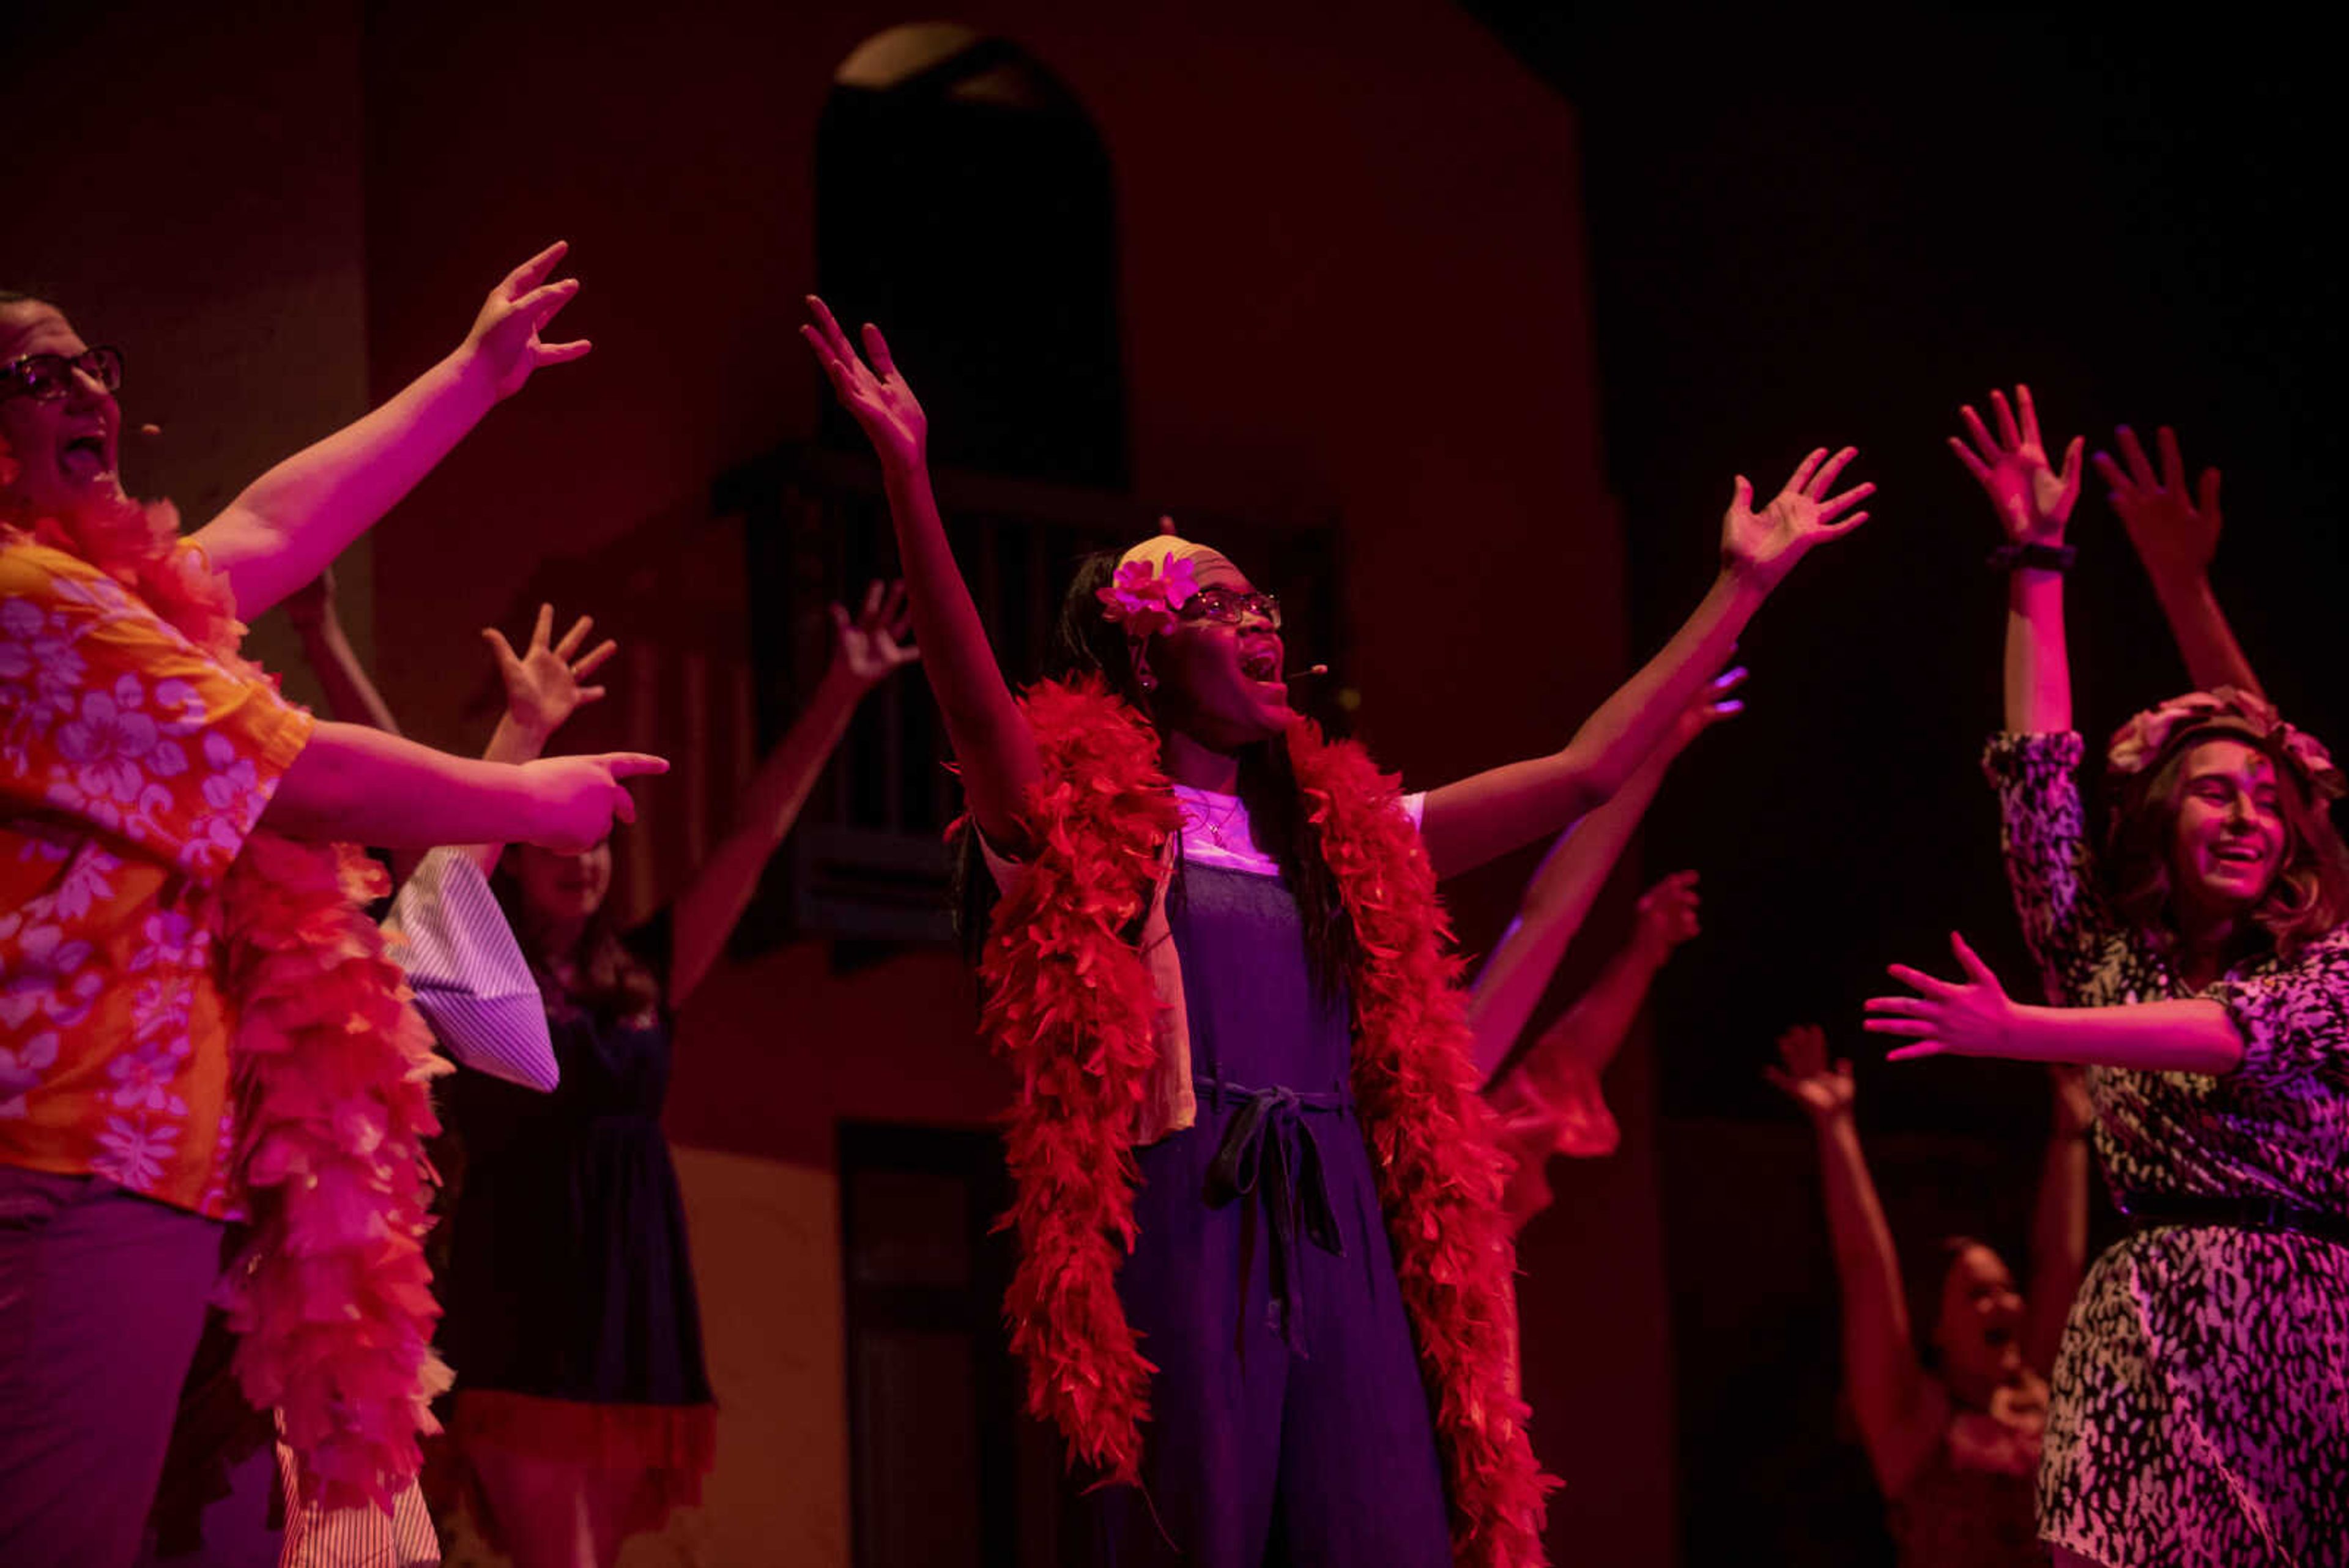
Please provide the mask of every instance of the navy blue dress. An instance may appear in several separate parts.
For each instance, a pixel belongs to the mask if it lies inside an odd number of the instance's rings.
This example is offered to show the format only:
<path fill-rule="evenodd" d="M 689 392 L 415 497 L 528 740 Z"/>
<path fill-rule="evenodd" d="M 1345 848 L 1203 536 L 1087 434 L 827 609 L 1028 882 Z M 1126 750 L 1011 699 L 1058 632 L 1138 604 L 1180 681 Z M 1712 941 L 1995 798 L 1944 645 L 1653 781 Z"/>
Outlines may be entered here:
<path fill-rule="evenodd" d="M 1350 1568 L 1449 1568 L 1448 1517 L 1428 1402 L 1386 1235 L 1369 1151 L 1348 1090 L 1351 1028 L 1347 997 L 1317 995 L 1308 971 L 1297 905 L 1279 878 L 1191 862 L 1179 866 L 1167 910 L 1183 971 L 1199 1110 L 1197 1125 L 1139 1150 L 1138 1246 L 1120 1272 L 1120 1297 L 1154 1366 L 1143 1488 L 1102 1489 L 1081 1501 L 1077 1556 L 1109 1565 L 1181 1563 L 1186 1568 L 1257 1568 L 1260 1564 L 1343 1564 Z"/>
<path fill-rule="evenodd" d="M 680 1190 L 659 1121 L 669 1080 L 671 1017 L 665 1001 L 672 940 L 666 912 L 627 935 L 626 944 L 657 978 L 664 1002 L 636 1017 L 614 1018 L 566 1002 L 550 1002 L 548 1022 L 561 1083 L 546 1096 L 463 1068 L 448 1080 L 443 1107 L 463 1151 L 462 1182 L 454 1214 L 440 1344 L 462 1390 L 496 1390 L 596 1405 L 696 1406 L 711 1402 Z"/>

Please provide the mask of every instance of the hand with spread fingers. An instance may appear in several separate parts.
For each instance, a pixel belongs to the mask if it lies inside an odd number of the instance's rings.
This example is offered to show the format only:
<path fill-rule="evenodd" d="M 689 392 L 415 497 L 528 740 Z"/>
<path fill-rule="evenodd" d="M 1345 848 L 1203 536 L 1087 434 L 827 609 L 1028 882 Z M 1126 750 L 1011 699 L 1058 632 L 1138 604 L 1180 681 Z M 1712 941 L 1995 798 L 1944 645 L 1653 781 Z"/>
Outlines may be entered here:
<path fill-rule="evenodd" d="M 1951 933 L 1951 950 L 1966 978 L 1949 981 L 1903 964 L 1888 965 L 1888 972 L 1919 994 L 1870 998 L 1867 1002 L 1867 1032 L 1906 1038 L 1915 1043 L 1889 1051 L 1888 1061 L 1943 1054 L 1988 1056 L 2009 1055 L 2019 1015 L 1996 975 L 1960 935 Z"/>
<path fill-rule="evenodd" d="M 1997 428 L 1994 437 L 1971 404 L 1960 410 L 1968 438 L 1950 437 L 1949 446 L 1990 498 L 2011 544 L 2060 545 L 2080 488 L 2084 440 L 2076 436 L 2067 444 L 2060 471 L 2050 462 L 2029 387 L 2019 384 L 2012 405 L 2002 390 L 1989 394 Z"/>
<path fill-rule="evenodd" d="M 1676 751 L 1686 747 L 1707 730 L 1744 711 L 1744 701 L 1734 695 L 1749 678 L 1750 671 L 1744 666 L 1736 666 L 1723 671 L 1702 688 L 1683 710 L 1667 743 Z"/>
<path fill-rule="evenodd" d="M 594 626 L 593 617 L 581 616 L 558 642 L 549 644 L 554 612 L 550 604 L 542 604 L 528 645 L 519 656 L 497 628 L 484 628 L 482 636 L 490 646 L 507 694 L 507 719 L 540 747 L 578 708 L 604 699 L 607 691 L 603 685 L 585 686 L 580 683 L 617 652 L 616 641 L 608 639 L 584 654 L 579 651 Z"/>
<path fill-rule="evenodd" d="M 489 294 L 459 353 L 461 359 L 485 380 L 500 400 L 517 392 L 537 368 L 575 360 L 588 353 L 592 346 L 585 338 L 550 344 L 540 334 L 576 295 L 581 285 L 575 277 L 551 283 L 544 281 L 567 253 L 567 242 L 557 242 L 515 268 Z"/>
<path fill-rule="evenodd" d="M 861 357 L 823 301 L 811 295 L 806 301 L 814 321 L 799 329 L 830 379 L 843 405 L 864 430 L 885 464 L 900 469 L 918 467 L 926 461 L 926 416 L 893 360 L 880 329 L 867 322 L 862 331 L 864 352 Z"/>
<path fill-rule="evenodd" d="M 2156 431 L 2161 462 L 2158 476 L 2134 431 L 2123 425 L 2116 431 L 2123 462 L 2100 451 L 2092 460 L 2109 488 L 2108 502 L 2121 519 L 2134 548 L 2157 584 L 2190 583 L 2205 576 L 2215 556 L 2222 524 L 2220 502 L 2220 471 L 2208 466 L 2190 490 L 2175 431 L 2165 425 Z"/>
<path fill-rule="evenodd" d="M 1824 1030 L 1814 1023 L 1792 1026 L 1778 1038 L 1777 1046 L 1782 1065 L 1764 1066 L 1764 1077 L 1795 1102 L 1815 1123 L 1850 1117 L 1857 1096 L 1851 1064 L 1847 1060 L 1831 1060 Z"/>
<path fill-rule="evenodd" d="M 862 606 L 854 618 L 843 605 L 835 603 L 829 608 L 834 629 L 834 664 L 864 685 L 875 685 L 898 670 L 921 659 L 919 649 L 910 645 L 911 623 L 905 585 L 901 581 L 885 584 L 876 580 L 869 586 Z"/>
<path fill-rule="evenodd" d="M 1830 495 L 1828 491 L 1857 453 L 1849 446 L 1831 454 L 1823 447 L 1808 454 L 1779 493 L 1756 512 L 1751 483 L 1742 474 L 1734 478 L 1733 500 L 1723 517 L 1722 552 L 1724 566 L 1766 589 L 1779 583 L 1803 556 L 1822 542 L 1840 537 L 1865 524 L 1869 514 L 1849 510 L 1875 492 L 1871 482 Z"/>

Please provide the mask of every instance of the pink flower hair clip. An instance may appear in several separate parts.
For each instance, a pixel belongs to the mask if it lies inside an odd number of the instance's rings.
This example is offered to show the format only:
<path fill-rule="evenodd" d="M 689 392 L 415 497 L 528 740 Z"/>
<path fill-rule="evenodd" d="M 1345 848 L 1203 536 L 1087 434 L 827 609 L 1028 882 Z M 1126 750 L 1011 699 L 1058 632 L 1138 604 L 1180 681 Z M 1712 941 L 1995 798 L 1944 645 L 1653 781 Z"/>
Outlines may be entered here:
<path fill-rule="evenodd" d="M 1195 566 L 1188 557 L 1172 557 L 1161 563 L 1145 558 L 1130 561 L 1117 567 L 1112 585 L 1098 590 L 1096 596 L 1104 607 L 1103 618 L 1123 627 L 1129 638 L 1142 639 L 1172 628 L 1177 618 L 1175 612 L 1197 593 Z"/>
<path fill-rule="evenodd" d="M 2244 733 L 2281 753 L 2302 774 L 2313 794 L 2329 801 L 2349 795 L 2349 783 L 2320 740 L 2282 721 L 2273 706 L 2259 696 L 2228 685 L 2178 697 L 2135 715 L 2114 733 L 2106 756 L 2109 773 L 2132 775 L 2153 768 L 2180 737 L 2202 729 Z"/>

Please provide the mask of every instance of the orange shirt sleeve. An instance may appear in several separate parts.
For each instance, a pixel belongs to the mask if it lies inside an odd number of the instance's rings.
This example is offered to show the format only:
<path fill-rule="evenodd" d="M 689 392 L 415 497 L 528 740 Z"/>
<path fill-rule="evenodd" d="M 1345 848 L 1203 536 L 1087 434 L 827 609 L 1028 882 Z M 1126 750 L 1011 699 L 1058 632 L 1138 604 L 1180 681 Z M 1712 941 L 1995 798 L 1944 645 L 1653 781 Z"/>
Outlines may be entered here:
<path fill-rule="evenodd" d="M 37 545 L 12 545 L 0 551 L 0 803 L 8 812 L 71 821 L 105 836 L 129 853 L 164 862 L 203 882 L 226 871 L 316 726 L 309 714 L 281 698 L 268 680 L 233 672 L 193 644 L 110 577 L 72 556 Z"/>

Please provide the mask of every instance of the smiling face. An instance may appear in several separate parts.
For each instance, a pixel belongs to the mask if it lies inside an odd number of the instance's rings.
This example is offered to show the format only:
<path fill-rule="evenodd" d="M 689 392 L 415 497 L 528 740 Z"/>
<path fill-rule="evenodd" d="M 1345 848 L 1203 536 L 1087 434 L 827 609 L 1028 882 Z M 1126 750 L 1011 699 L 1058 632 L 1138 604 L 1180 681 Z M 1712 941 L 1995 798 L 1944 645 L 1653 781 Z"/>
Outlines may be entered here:
<path fill-rule="evenodd" d="M 2215 737 L 2194 745 L 2180 762 L 2176 808 L 2168 846 L 2168 867 L 2173 896 L 2189 915 L 2230 919 L 2248 914 L 2266 896 L 2286 855 L 2289 839 L 2274 764 L 2263 751 L 2240 740 Z"/>
<path fill-rule="evenodd" d="M 6 510 L 21 515 L 67 517 L 92 500 L 117 500 L 123 494 L 118 475 L 120 411 L 114 396 L 87 373 L 76 370 L 66 396 L 49 400 L 20 393 L 0 400 L 0 438 L 5 441 L 17 471 L 5 492 Z M 29 354 L 52 353 L 78 357 L 88 348 L 59 311 L 42 301 L 24 300 L 0 305 L 0 365 Z"/>
<path fill-rule="evenodd" d="M 1283 672 L 1286 650 L 1279 634 L 1261 617 L 1245 613 L 1237 624 L 1204 618 L 1181 620 L 1146 643 L 1147 669 L 1157 683 L 1153 706 L 1160 723 L 1213 750 L 1227 753 L 1283 732 L 1291 718 Z M 1198 589 L 1245 598 L 1257 592 L 1248 579 L 1223 556 L 1207 553 L 1194 559 Z"/>
<path fill-rule="evenodd" d="M 1940 1374 L 1954 1397 L 1976 1409 L 1987 1407 L 1992 1392 L 2021 1376 L 2024 1370 L 2020 1340 L 2024 1323 L 2024 1303 L 2010 1271 L 1996 1251 L 1977 1242 L 1961 1249 L 1943 1279 L 1940 1305 L 1932 1338 L 1940 1358 Z"/>
<path fill-rule="evenodd" d="M 526 845 L 515 845 L 506 851 L 532 927 L 573 934 L 600 909 L 609 891 L 612 871 L 611 850 L 607 840 L 578 854 L 566 854 Z"/>

